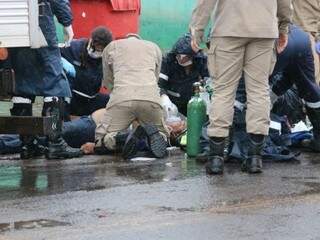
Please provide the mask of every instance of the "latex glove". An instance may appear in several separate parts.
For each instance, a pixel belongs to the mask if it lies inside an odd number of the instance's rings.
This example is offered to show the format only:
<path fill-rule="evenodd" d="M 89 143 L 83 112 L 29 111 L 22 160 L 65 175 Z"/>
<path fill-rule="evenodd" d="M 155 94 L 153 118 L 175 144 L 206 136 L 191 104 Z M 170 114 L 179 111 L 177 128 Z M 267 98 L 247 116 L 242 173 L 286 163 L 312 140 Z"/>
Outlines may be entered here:
<path fill-rule="evenodd" d="M 65 69 L 66 74 L 72 77 L 75 77 L 76 75 L 76 71 L 74 66 L 64 58 L 62 57 L 61 59 L 63 67 L 64 71 Z"/>
<path fill-rule="evenodd" d="M 168 120 L 170 118 L 174 118 L 178 117 L 178 109 L 175 104 L 171 102 L 170 98 L 165 94 L 164 93 L 161 97 L 161 105 L 165 111 L 166 115 L 166 119 Z"/>
<path fill-rule="evenodd" d="M 315 47 L 317 54 L 319 54 L 320 56 L 320 41 L 317 41 L 315 45 Z"/>
<path fill-rule="evenodd" d="M 64 27 L 64 35 L 65 45 L 66 47 L 70 46 L 71 41 L 73 40 L 74 34 L 73 29 L 71 24 L 70 26 Z"/>

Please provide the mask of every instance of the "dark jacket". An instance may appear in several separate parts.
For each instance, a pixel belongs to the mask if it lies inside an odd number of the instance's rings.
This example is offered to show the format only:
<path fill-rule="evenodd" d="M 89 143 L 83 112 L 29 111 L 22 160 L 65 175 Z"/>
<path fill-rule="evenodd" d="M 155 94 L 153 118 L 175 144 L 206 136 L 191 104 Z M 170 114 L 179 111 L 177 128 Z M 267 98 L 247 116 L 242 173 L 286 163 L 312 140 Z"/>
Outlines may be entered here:
<path fill-rule="evenodd" d="M 55 24 L 54 19 L 55 15 L 59 23 L 66 27 L 72 24 L 73 18 L 70 3 L 68 0 L 38 0 L 39 4 L 39 24 L 49 46 L 58 46 L 58 41 L 57 37 Z"/>
<path fill-rule="evenodd" d="M 192 84 L 202 79 L 209 77 L 209 73 L 207 65 L 207 56 L 201 51 L 196 54 L 193 53 L 190 43 L 191 41 L 190 35 L 186 34 L 186 35 L 179 39 L 170 52 L 163 58 L 161 71 L 160 74 L 159 85 L 162 94 L 167 94 L 172 102 L 177 106 L 180 113 L 186 115 L 187 111 L 187 105 L 193 94 L 192 89 L 193 89 Z M 185 68 L 179 64 L 176 58 L 177 54 L 181 54 L 192 55 L 192 62 L 193 60 L 192 70 L 190 74 L 186 74 Z"/>
<path fill-rule="evenodd" d="M 77 93 L 81 93 L 90 97 L 94 97 L 99 91 L 102 83 L 103 74 L 102 69 L 102 59 L 93 59 L 88 56 L 86 48 L 88 43 L 88 39 L 83 38 L 78 40 L 73 40 L 70 45 L 70 47 L 65 48 L 61 48 L 61 55 L 69 62 L 74 65 L 76 70 L 76 74 L 75 78 L 68 76 L 71 87 L 73 94 Z"/>
<path fill-rule="evenodd" d="M 271 80 L 274 83 L 272 88 L 273 92 L 280 96 L 283 94 L 295 84 L 299 92 L 299 96 L 305 100 L 307 106 L 320 106 L 320 89 L 315 80 L 315 72 L 313 55 L 311 43 L 309 35 L 300 28 L 294 25 L 290 25 L 290 33 L 287 47 L 278 57 L 277 61 Z M 273 80 L 278 74 L 282 74 L 282 78 L 274 82 Z"/>
<path fill-rule="evenodd" d="M 37 49 L 25 48 L 13 48 L 9 49 L 9 54 L 12 68 L 14 69 L 16 78 L 16 95 L 28 97 L 37 96 L 46 96 L 71 97 L 70 87 L 63 71 L 61 60 L 61 55 L 58 46 L 58 42 L 56 34 L 56 29 L 54 19 L 54 15 L 62 25 L 67 26 L 72 25 L 72 14 L 69 1 L 65 0 L 38 0 L 39 4 L 39 24 L 49 46 Z"/>
<path fill-rule="evenodd" d="M 164 93 L 168 95 L 170 99 L 178 108 L 179 112 L 186 114 L 187 105 L 193 94 L 192 90 L 193 83 L 197 82 L 202 79 L 209 77 L 209 74 L 207 66 L 207 57 L 202 53 L 197 54 L 193 59 L 193 69 L 189 75 L 186 74 L 184 67 L 180 66 L 177 61 L 174 53 L 170 53 L 163 58 L 162 66 L 160 75 L 159 84 L 160 89 L 162 94 Z"/>

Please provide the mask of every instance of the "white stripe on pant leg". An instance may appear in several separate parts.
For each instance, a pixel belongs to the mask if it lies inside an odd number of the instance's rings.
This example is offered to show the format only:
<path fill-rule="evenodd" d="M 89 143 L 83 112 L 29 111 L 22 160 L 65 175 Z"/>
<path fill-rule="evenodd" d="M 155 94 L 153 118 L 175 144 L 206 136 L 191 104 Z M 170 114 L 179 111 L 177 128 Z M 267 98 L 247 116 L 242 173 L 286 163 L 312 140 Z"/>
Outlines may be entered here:
<path fill-rule="evenodd" d="M 235 99 L 234 108 L 235 106 L 238 110 L 243 111 L 246 105 L 245 103 L 241 103 L 240 101 L 236 100 Z"/>
<path fill-rule="evenodd" d="M 31 104 L 32 102 L 29 98 L 19 97 L 12 97 L 12 101 L 11 99 L 12 103 L 20 104 L 18 103 L 23 104 Z"/>
<path fill-rule="evenodd" d="M 162 73 L 160 73 L 159 76 L 161 78 L 164 80 L 168 81 L 169 77 L 166 75 Z"/>
<path fill-rule="evenodd" d="M 318 102 L 313 103 L 305 101 L 306 107 L 307 105 L 310 109 L 311 108 L 315 109 L 320 108 L 320 101 Z"/>
<path fill-rule="evenodd" d="M 281 132 L 281 128 L 282 130 L 281 123 L 273 121 L 270 121 L 270 128 L 275 130 L 279 131 L 280 134 Z"/>
<path fill-rule="evenodd" d="M 46 103 L 56 101 L 58 101 L 58 97 L 44 97 L 43 101 Z"/>
<path fill-rule="evenodd" d="M 170 90 L 167 90 L 167 93 L 170 95 L 178 98 L 182 96 L 178 93 L 174 92 Z"/>

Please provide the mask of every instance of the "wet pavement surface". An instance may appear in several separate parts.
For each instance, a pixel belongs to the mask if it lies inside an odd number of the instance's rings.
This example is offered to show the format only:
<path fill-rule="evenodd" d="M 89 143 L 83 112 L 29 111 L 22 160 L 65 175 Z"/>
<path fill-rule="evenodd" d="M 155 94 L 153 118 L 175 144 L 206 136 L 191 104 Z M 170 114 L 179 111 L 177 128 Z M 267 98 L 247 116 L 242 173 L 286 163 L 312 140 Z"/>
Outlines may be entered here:
<path fill-rule="evenodd" d="M 116 156 L 91 156 L 61 161 L 48 161 L 44 159 L 21 161 L 14 155 L 0 157 L 0 239 L 78 239 L 153 239 L 271 239 L 320 239 L 320 154 L 304 154 L 298 157 L 299 161 L 280 163 L 265 162 L 264 173 L 260 175 L 250 175 L 241 172 L 239 163 L 227 163 L 224 176 L 211 177 L 206 175 L 203 165 L 191 159 L 186 159 L 182 152 L 174 149 L 166 160 L 128 162 L 122 161 Z"/>

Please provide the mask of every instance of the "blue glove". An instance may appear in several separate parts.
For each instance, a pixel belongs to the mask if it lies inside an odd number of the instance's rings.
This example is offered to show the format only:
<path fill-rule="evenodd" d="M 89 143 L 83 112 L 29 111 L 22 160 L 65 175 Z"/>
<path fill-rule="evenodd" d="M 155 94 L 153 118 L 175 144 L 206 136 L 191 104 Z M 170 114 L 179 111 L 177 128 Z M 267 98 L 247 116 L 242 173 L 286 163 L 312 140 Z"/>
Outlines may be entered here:
<path fill-rule="evenodd" d="M 75 77 L 76 75 L 76 71 L 73 65 L 64 58 L 62 57 L 61 59 L 63 67 L 64 71 L 65 69 L 66 74 L 72 77 Z"/>
<path fill-rule="evenodd" d="M 315 45 L 315 47 L 317 54 L 319 54 L 320 56 L 320 41 L 317 41 Z"/>

